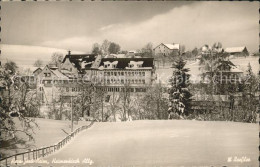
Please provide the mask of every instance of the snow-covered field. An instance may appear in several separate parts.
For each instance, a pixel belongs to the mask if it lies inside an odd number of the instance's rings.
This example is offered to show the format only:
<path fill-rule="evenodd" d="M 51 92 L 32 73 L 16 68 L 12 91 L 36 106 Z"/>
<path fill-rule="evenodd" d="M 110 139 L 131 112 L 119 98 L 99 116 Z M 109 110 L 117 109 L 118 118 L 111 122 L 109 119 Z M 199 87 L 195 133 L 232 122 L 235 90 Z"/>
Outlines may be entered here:
<path fill-rule="evenodd" d="M 259 146 L 258 131 L 259 127 L 258 124 L 253 124 L 229 122 L 219 122 L 172 120 L 157 120 L 153 121 L 114 122 L 97 122 L 89 129 L 81 133 L 72 141 L 61 150 L 45 158 L 49 163 L 48 166 L 52 165 L 57 166 L 87 166 L 88 164 L 82 163 L 83 159 L 95 162 L 90 166 L 186 166 L 258 166 L 258 144 Z M 80 163 L 73 164 L 51 163 L 58 160 L 78 160 Z M 243 160 L 248 162 L 241 162 Z"/>
<path fill-rule="evenodd" d="M 18 137 L 24 139 L 26 142 L 26 146 L 24 145 L 17 144 L 15 145 L 19 148 L 10 148 L 10 147 L 5 149 L 1 147 L 1 152 L 8 155 L 12 155 L 16 153 L 25 152 L 29 150 L 27 149 L 33 149 L 52 145 L 63 139 L 63 138 L 67 136 L 66 132 L 67 133 L 71 132 L 71 121 L 44 119 L 40 118 L 36 118 L 36 123 L 37 123 L 39 127 L 38 129 L 35 125 L 34 128 L 34 134 L 33 134 L 35 141 L 29 141 L 27 136 L 21 133 L 18 133 Z M 81 126 L 90 124 L 90 122 L 83 121 L 79 121 L 76 125 L 76 122 L 73 127 L 75 129 Z M 22 129 L 21 128 L 20 122 L 18 125 L 18 121 L 16 121 L 18 129 Z"/>

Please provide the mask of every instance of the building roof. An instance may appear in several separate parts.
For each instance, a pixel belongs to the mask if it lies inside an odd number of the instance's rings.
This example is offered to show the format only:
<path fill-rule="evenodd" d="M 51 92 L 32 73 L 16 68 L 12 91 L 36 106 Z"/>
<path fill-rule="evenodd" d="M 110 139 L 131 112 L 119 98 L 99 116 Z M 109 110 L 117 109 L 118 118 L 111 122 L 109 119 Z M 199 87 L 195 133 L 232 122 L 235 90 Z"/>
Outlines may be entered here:
<path fill-rule="evenodd" d="M 180 45 L 178 44 L 164 44 L 165 46 L 172 50 L 174 49 L 178 49 L 179 51 Z"/>
<path fill-rule="evenodd" d="M 225 52 L 232 53 L 237 53 L 242 52 L 247 48 L 244 46 L 242 47 L 233 47 L 227 48 L 226 47 Z"/>
<path fill-rule="evenodd" d="M 170 49 L 171 50 L 176 50 L 174 49 L 179 50 L 180 48 L 180 44 L 167 44 L 161 43 L 161 44 L 155 47 L 154 49 L 155 49 L 161 45 L 163 45 Z"/>
<path fill-rule="evenodd" d="M 101 59 L 101 62 L 99 67 L 100 67 L 104 66 L 104 62 L 108 62 L 107 61 L 112 63 L 113 62 L 118 61 L 116 68 L 117 69 L 127 69 L 125 68 L 129 66 L 130 61 L 143 61 L 143 63 L 142 67 L 149 67 L 154 68 L 154 66 L 153 62 L 154 58 L 105 58 Z"/>
<path fill-rule="evenodd" d="M 69 78 L 58 70 L 59 69 L 54 70 L 50 69 L 58 78 L 62 79 L 66 79 Z"/>
<path fill-rule="evenodd" d="M 65 56 L 62 62 L 63 64 L 68 57 L 70 61 L 78 70 L 80 73 L 82 70 L 83 69 L 90 69 L 97 56 L 97 54 L 69 54 Z M 85 67 L 82 67 L 81 65 L 82 61 L 85 65 Z"/>
<path fill-rule="evenodd" d="M 41 70 L 42 72 L 42 68 L 38 67 L 33 67 L 31 68 L 33 71 L 33 75 L 36 71 Z"/>

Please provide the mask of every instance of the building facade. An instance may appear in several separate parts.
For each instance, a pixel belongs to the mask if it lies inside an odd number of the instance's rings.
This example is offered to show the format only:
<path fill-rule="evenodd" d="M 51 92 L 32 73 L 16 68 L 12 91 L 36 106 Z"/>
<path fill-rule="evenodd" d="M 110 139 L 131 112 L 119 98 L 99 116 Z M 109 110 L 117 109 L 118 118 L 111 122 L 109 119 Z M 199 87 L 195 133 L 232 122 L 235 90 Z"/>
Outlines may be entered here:
<path fill-rule="evenodd" d="M 166 44 L 162 43 L 160 44 L 153 49 L 155 57 L 156 56 L 163 56 L 178 55 L 180 50 L 180 45 L 178 44 Z"/>

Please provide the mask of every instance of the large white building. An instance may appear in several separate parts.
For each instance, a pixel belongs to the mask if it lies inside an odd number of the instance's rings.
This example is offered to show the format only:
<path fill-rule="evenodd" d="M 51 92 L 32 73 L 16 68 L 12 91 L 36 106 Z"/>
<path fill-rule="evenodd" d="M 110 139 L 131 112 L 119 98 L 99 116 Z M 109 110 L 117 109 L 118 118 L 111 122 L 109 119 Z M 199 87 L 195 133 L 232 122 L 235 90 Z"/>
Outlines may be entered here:
<path fill-rule="evenodd" d="M 97 58 L 95 62 L 91 68 L 87 71 L 84 77 L 101 86 L 104 87 L 107 92 L 118 92 L 122 91 L 125 87 L 129 87 L 132 92 L 142 92 L 146 91 L 146 87 L 152 84 L 154 77 L 154 63 L 153 58 L 102 58 Z"/>

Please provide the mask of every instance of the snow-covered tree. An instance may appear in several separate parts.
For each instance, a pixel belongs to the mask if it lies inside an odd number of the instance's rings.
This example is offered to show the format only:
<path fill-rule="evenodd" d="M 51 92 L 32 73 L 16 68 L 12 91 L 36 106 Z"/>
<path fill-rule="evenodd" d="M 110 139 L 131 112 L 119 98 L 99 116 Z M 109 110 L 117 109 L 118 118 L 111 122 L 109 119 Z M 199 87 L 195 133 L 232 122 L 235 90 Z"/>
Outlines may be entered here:
<path fill-rule="evenodd" d="M 172 66 L 173 70 L 173 74 L 170 80 L 170 87 L 171 85 L 169 92 L 169 100 L 170 102 L 168 111 L 170 115 L 169 114 L 169 119 L 173 113 L 180 115 L 188 115 L 190 111 L 191 105 L 190 107 L 191 97 L 192 96 L 189 90 L 190 81 L 189 83 L 190 74 L 188 74 L 189 69 L 185 68 L 186 62 L 180 57 L 174 61 Z"/>

